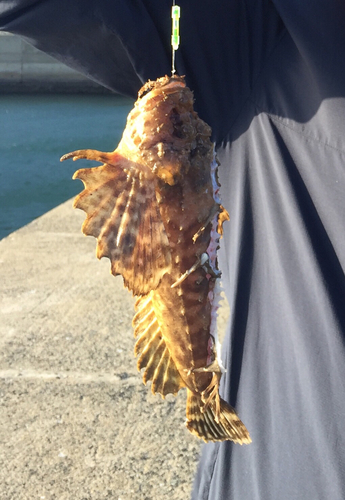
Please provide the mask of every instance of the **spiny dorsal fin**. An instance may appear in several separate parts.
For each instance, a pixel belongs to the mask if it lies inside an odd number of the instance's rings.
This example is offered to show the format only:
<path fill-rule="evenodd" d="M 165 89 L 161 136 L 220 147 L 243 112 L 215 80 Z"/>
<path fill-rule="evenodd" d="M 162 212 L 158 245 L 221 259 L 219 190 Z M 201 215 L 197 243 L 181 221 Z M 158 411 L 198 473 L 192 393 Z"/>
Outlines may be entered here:
<path fill-rule="evenodd" d="M 133 319 L 134 333 L 138 339 L 135 346 L 135 354 L 138 358 L 137 366 L 139 371 L 144 367 L 143 380 L 145 384 L 150 380 L 152 381 L 151 389 L 154 394 L 158 393 L 164 396 L 169 393 L 176 395 L 179 390 L 185 385 L 179 373 L 162 336 L 160 328 L 152 306 L 150 295 L 137 300 L 136 305 L 137 312 Z"/>
<path fill-rule="evenodd" d="M 217 231 L 220 236 L 224 235 L 223 234 L 223 223 L 226 221 L 230 220 L 230 217 L 228 212 L 221 204 L 220 206 L 220 212 L 218 218 L 218 224 Z"/>
<path fill-rule="evenodd" d="M 76 159 L 83 158 L 107 161 L 103 166 L 87 169 L 80 169 L 74 174 L 74 178 L 81 179 L 85 187 L 84 191 L 77 196 L 74 206 L 85 211 L 87 216 L 82 228 L 83 233 L 97 238 L 97 258 L 108 257 L 111 262 L 111 272 L 115 275 L 122 274 L 125 286 L 137 296 L 144 295 L 157 287 L 163 275 L 170 270 L 171 258 L 169 243 L 160 214 L 156 198 L 154 178 L 151 174 L 132 161 L 116 153 L 105 153 L 89 150 L 82 150 L 66 155 L 63 159 L 71 158 Z"/>

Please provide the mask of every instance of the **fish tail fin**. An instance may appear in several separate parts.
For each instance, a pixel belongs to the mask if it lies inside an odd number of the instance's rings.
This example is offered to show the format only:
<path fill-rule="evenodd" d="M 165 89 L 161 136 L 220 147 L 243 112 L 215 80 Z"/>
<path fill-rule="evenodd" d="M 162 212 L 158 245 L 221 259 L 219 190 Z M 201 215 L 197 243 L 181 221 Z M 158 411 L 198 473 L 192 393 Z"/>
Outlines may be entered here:
<path fill-rule="evenodd" d="M 191 433 L 201 438 L 206 442 L 211 441 L 219 441 L 230 440 L 241 445 L 251 443 L 251 439 L 245 426 L 239 418 L 233 408 L 225 401 L 219 397 L 220 412 L 217 406 L 217 401 L 213 400 L 206 405 L 203 402 L 201 394 L 197 394 L 187 389 L 187 406 L 186 413 L 187 417 L 186 426 Z"/>

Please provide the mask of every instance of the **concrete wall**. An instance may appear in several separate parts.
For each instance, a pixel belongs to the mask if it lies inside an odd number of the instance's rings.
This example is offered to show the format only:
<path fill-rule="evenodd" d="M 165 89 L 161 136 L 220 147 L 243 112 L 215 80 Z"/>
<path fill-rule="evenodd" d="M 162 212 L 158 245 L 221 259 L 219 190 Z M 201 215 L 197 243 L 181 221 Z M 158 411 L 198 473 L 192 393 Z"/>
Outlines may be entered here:
<path fill-rule="evenodd" d="M 0 93 L 11 92 L 29 91 L 64 92 L 107 92 L 104 88 L 88 79 L 79 73 L 71 69 L 35 48 L 16 36 L 11 34 L 0 32 Z"/>

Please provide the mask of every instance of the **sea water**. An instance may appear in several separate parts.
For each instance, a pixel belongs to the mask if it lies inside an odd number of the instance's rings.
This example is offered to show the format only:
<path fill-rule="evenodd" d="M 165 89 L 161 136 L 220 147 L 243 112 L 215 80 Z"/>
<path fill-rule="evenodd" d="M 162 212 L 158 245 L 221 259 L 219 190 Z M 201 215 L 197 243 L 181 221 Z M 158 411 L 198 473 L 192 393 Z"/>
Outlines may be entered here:
<path fill-rule="evenodd" d="M 133 104 L 132 100 L 116 95 L 58 95 L 0 95 L 0 239 L 33 220 L 81 191 L 82 186 L 79 180 L 72 181 L 72 175 L 76 169 L 98 165 L 81 159 L 77 164 L 71 161 L 60 163 L 59 159 L 63 154 L 78 149 L 96 149 L 106 151 L 113 151 L 120 140 L 125 124 L 127 115 Z"/>

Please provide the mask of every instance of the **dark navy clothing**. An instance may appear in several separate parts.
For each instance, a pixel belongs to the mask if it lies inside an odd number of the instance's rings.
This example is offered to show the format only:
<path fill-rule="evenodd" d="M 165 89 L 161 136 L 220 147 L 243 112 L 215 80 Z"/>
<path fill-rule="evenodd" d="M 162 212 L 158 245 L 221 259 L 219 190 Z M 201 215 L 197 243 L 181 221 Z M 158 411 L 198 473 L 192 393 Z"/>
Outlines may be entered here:
<path fill-rule="evenodd" d="M 186 75 L 188 85 L 194 90 L 198 114 L 211 125 L 220 161 L 221 196 L 231 220 L 224 225 L 225 233 L 220 254 L 223 283 L 230 303 L 231 318 L 224 346 L 223 359 L 227 372 L 222 381 L 221 393 L 236 409 L 251 434 L 252 444 L 242 447 L 229 442 L 205 445 L 194 486 L 193 500 L 343 500 L 345 496 L 345 107 L 345 4 L 343 0 L 181 0 L 181 45 L 176 58 L 177 72 Z M 102 0 L 15 0 L 0 3 L 0 25 L 3 30 L 19 34 L 31 43 L 111 89 L 134 97 L 142 82 L 171 72 L 170 36 L 170 0 Z"/>

